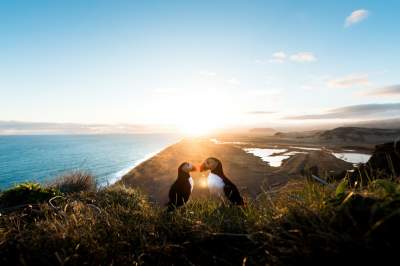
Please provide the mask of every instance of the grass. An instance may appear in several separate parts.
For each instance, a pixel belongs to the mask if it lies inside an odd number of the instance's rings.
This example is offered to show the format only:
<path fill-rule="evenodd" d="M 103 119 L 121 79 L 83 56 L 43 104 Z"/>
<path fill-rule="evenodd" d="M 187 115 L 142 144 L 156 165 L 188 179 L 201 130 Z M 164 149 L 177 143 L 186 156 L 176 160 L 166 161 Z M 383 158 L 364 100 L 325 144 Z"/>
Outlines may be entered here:
<path fill-rule="evenodd" d="M 4 209 L 5 208 L 11 208 L 11 209 L 30 204 L 36 204 L 45 201 L 49 200 L 53 197 L 61 194 L 59 190 L 51 187 L 47 188 L 42 187 L 39 183 L 22 183 L 18 185 L 13 188 L 5 191 L 0 194 L 0 207 Z"/>
<path fill-rule="evenodd" d="M 29 208 L 21 208 L 6 212 L 0 216 L 0 265 L 75 265 L 79 264 L 100 265 L 142 264 L 149 265 L 262 265 L 345 264 L 374 264 L 396 256 L 399 247 L 400 227 L 400 185 L 393 181 L 373 181 L 367 188 L 351 188 L 342 183 L 336 191 L 305 181 L 291 181 L 286 187 L 275 193 L 264 192 L 256 200 L 249 200 L 247 206 L 243 208 L 208 199 L 193 200 L 186 206 L 172 213 L 150 202 L 144 194 L 137 190 L 118 186 L 96 190 L 90 189 L 66 194 L 51 188 L 44 188 L 56 191 L 50 205 L 47 197 L 34 201 L 42 203 Z M 2 202 L 10 190 L 1 195 Z"/>
<path fill-rule="evenodd" d="M 70 172 L 72 173 L 62 176 L 56 179 L 51 186 L 63 193 L 74 193 L 82 191 L 95 191 L 96 189 L 97 184 L 95 178 L 89 173 L 77 171 L 73 172 Z"/>

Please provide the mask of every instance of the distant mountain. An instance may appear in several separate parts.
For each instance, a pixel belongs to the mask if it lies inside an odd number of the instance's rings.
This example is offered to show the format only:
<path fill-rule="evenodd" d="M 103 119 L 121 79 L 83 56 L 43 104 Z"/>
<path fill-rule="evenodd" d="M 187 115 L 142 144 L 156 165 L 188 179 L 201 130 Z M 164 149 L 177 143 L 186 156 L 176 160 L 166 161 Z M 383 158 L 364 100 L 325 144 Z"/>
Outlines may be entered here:
<path fill-rule="evenodd" d="M 400 129 L 371 128 L 361 127 L 340 127 L 329 130 L 319 130 L 299 132 L 290 132 L 286 133 L 278 132 L 273 136 L 286 139 L 301 139 L 308 142 L 321 142 L 325 143 L 327 142 L 335 144 L 342 143 L 354 143 L 377 144 L 393 141 L 400 138 Z"/>
<path fill-rule="evenodd" d="M 334 140 L 349 142 L 347 141 L 374 143 L 380 143 L 394 140 L 400 137 L 400 129 L 391 129 L 373 128 L 351 127 L 340 127 L 332 130 L 328 130 L 320 133 L 318 133 L 318 137 L 323 140 L 331 140 L 336 141 Z"/>
<path fill-rule="evenodd" d="M 323 130 L 312 130 L 308 131 L 302 131 L 284 132 L 278 132 L 274 134 L 274 136 L 284 138 L 310 138 L 315 136 L 319 133 L 324 132 Z"/>
<path fill-rule="evenodd" d="M 400 129 L 400 118 L 395 118 L 395 119 L 375 120 L 359 122 L 346 124 L 345 126 L 348 127 L 361 127 L 366 128 L 364 127 L 371 128 L 391 129 Z"/>
<path fill-rule="evenodd" d="M 253 128 L 248 131 L 252 133 L 263 134 L 272 135 L 278 132 L 276 131 L 278 130 L 276 130 L 272 128 Z"/>

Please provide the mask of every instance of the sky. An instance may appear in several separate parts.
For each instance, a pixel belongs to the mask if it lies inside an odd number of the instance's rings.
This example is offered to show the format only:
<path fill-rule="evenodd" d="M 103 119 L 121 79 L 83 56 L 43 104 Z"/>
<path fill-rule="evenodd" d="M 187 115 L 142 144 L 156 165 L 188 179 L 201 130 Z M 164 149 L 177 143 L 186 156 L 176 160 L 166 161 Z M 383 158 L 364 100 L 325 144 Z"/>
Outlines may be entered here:
<path fill-rule="evenodd" d="M 30 1 L 0 1 L 0 121 L 14 121 L 50 123 L 93 124 L 114 124 L 174 126 L 192 132 L 238 125 L 259 126 L 381 119 L 400 117 L 400 15 L 400 1 L 299 1 L 246 1 L 242 0 L 216 1 L 104 1 L 100 0 Z"/>

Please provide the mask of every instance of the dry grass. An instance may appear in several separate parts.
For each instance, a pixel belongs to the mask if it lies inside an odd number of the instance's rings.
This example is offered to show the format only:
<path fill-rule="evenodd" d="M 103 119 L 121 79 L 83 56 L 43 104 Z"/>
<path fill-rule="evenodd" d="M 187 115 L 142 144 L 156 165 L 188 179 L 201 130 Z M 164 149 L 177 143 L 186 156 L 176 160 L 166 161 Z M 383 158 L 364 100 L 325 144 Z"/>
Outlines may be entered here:
<path fill-rule="evenodd" d="M 256 200 L 250 200 L 245 208 L 231 206 L 214 200 L 202 199 L 192 201 L 186 206 L 172 213 L 150 203 L 145 195 L 137 190 L 118 187 L 69 194 L 52 200 L 54 208 L 45 201 L 37 207 L 24 208 L 0 215 L 0 265 L 54 265 L 58 264 L 69 265 L 85 264 L 96 265 L 119 265 L 134 264 L 157 265 L 266 265 L 343 264 L 372 264 L 378 261 L 382 263 L 397 254 L 400 231 L 400 187 L 397 183 L 380 181 L 363 190 L 345 189 L 336 193 L 316 184 L 304 182 L 291 183 L 282 190 L 275 193 L 264 192 Z"/>
<path fill-rule="evenodd" d="M 91 174 L 84 172 L 76 171 L 60 177 L 55 180 L 50 186 L 55 188 L 59 190 L 60 192 L 65 193 L 73 193 L 85 191 L 95 191 L 97 186 L 96 181 L 96 180 Z"/>

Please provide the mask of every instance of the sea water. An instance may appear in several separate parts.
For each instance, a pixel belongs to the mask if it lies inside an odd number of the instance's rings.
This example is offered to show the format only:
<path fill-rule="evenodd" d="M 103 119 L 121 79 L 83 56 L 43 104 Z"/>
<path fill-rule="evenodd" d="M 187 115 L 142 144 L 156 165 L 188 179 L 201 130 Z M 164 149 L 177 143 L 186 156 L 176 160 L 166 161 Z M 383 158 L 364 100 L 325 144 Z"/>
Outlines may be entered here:
<path fill-rule="evenodd" d="M 293 148 L 304 150 L 303 152 L 295 151 L 291 151 L 287 152 L 287 149 L 281 149 L 271 148 L 267 149 L 263 148 L 245 148 L 244 150 L 249 153 L 253 154 L 255 156 L 260 157 L 263 161 L 268 162 L 270 166 L 275 167 L 281 167 L 283 160 L 287 159 L 292 156 L 298 154 L 303 153 L 307 153 L 307 151 L 322 150 L 319 148 L 295 147 L 290 147 Z M 365 163 L 368 161 L 371 156 L 370 154 L 366 154 L 351 152 L 347 152 L 343 153 L 331 153 L 337 158 L 354 164 Z M 280 155 L 273 155 L 278 153 Z"/>
<path fill-rule="evenodd" d="M 259 157 L 264 161 L 268 162 L 270 166 L 274 167 L 278 167 L 281 166 L 283 160 L 287 159 L 291 156 L 287 155 L 275 155 L 273 154 L 279 153 L 283 153 L 287 151 L 287 149 L 275 149 L 269 148 L 271 149 L 263 148 L 245 148 L 244 150 L 249 153 L 253 154 L 255 156 Z"/>
<path fill-rule="evenodd" d="M 179 136 L 168 134 L 131 134 L 127 135 L 59 135 L 37 136 L 0 136 L 0 189 L 4 189 L 21 182 L 30 181 L 45 183 L 60 175 L 77 170 L 89 172 L 96 176 L 98 183 L 102 185 L 113 183 L 135 166 L 150 156 L 171 144 L 180 140 Z"/>
<path fill-rule="evenodd" d="M 332 153 L 334 156 L 340 159 L 354 164 L 365 163 L 369 160 L 371 156 L 370 154 L 366 154 L 350 152 L 345 152 L 343 153 Z"/>

